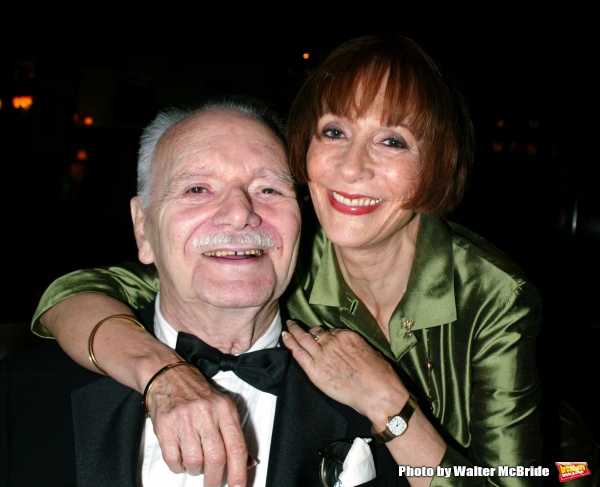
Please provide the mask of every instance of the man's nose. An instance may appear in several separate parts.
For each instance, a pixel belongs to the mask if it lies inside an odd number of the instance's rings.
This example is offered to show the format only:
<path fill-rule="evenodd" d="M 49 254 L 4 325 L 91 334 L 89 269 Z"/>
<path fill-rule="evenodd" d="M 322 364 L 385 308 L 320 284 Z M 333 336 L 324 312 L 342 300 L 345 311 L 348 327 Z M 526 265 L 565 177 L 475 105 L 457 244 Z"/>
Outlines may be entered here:
<path fill-rule="evenodd" d="M 254 227 L 259 225 L 261 222 L 259 215 L 255 213 L 251 196 L 245 191 L 241 189 L 235 188 L 230 190 L 223 200 L 221 206 L 214 216 L 213 221 L 215 226 L 227 225 L 236 230 L 241 230 L 248 226 Z"/>
<path fill-rule="evenodd" d="M 371 167 L 371 162 L 367 147 L 362 143 L 355 142 L 350 145 L 342 156 L 337 167 L 338 174 L 347 182 L 350 183 L 365 179 L 370 179 L 373 175 Z"/>

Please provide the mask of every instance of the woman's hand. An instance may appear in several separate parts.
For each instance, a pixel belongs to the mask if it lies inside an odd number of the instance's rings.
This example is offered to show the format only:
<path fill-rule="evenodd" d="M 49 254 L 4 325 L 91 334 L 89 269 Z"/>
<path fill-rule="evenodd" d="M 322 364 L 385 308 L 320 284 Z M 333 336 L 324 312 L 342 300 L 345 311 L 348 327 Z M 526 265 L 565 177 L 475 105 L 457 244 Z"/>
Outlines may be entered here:
<path fill-rule="evenodd" d="M 193 476 L 204 472 L 204 486 L 221 485 L 226 466 L 228 485 L 245 485 L 249 458 L 237 410 L 233 402 L 210 386 L 206 380 L 196 369 L 189 367 L 177 367 L 163 374 L 156 379 L 150 392 L 147 401 L 155 432 L 160 444 L 164 460 L 173 472 L 178 473 L 186 471 Z"/>
<path fill-rule="evenodd" d="M 369 419 L 377 431 L 385 430 L 388 417 L 398 413 L 409 397 L 409 393 L 389 363 L 359 335 L 351 330 L 339 329 L 324 330 L 320 327 L 312 328 L 308 334 L 296 324 L 288 320 L 289 333 L 282 334 L 286 346 L 314 384 L 329 397 L 355 409 Z M 404 434 L 386 443 L 387 447 L 398 465 L 425 466 L 434 468 L 441 463 L 447 445 L 418 407 L 417 407 Z M 428 487 L 431 482 L 431 477 L 408 477 L 408 481 L 412 487 Z"/>
<path fill-rule="evenodd" d="M 400 404 L 406 401 L 409 394 L 390 364 L 358 334 L 350 330 L 342 329 L 333 329 L 326 331 L 319 327 L 312 328 L 307 334 L 295 323 L 289 320 L 288 325 L 289 333 L 283 333 L 284 342 L 286 346 L 314 384 L 327 395 L 337 401 L 353 408 L 370 419 L 374 424 L 379 416 L 384 418 Z"/>

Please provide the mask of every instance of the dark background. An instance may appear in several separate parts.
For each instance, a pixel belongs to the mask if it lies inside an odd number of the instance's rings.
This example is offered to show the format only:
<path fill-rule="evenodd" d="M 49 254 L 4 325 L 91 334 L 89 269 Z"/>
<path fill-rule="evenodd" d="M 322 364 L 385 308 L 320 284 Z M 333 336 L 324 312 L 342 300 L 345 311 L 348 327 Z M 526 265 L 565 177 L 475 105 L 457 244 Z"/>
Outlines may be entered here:
<path fill-rule="evenodd" d="M 141 128 L 163 107 L 194 104 L 209 94 L 242 92 L 268 100 L 284 115 L 306 75 L 335 47 L 348 38 L 368 34 L 412 37 L 462 83 L 469 100 L 477 137 L 478 150 L 471 185 L 463 202 L 452 217 L 493 242 L 519 263 L 545 296 L 544 318 L 539 351 L 545 394 L 569 399 L 600 438 L 592 395 L 597 389 L 600 322 L 597 310 L 599 269 L 600 209 L 598 202 L 598 154 L 597 33 L 587 24 L 591 14 L 579 11 L 576 19 L 558 12 L 550 20 L 534 15 L 525 19 L 517 11 L 500 20 L 493 14 L 479 15 L 476 21 L 440 16 L 439 24 L 408 22 L 401 12 L 382 9 L 377 15 L 395 20 L 386 22 L 393 28 L 339 28 L 340 22 L 305 22 L 302 27 L 260 26 L 244 31 L 206 26 L 184 39 L 161 32 L 138 33 L 108 25 L 102 35 L 45 36 L 35 32 L 24 38 L 4 38 L 0 52 L 0 196 L 2 295 L 0 326 L 27 324 L 45 287 L 56 277 L 76 269 L 137 259 L 127 203 L 135 191 L 136 151 Z M 34 97 L 30 110 L 14 109 L 12 98 L 23 94 Z M 91 126 L 82 123 L 86 116 L 94 118 Z"/>

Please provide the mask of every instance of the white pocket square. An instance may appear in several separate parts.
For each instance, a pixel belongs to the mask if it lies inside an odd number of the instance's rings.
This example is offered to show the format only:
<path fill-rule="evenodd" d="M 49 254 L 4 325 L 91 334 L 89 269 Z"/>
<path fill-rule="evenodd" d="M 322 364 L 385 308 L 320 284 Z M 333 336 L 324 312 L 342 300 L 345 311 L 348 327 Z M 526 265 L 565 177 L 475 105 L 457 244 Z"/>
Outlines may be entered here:
<path fill-rule="evenodd" d="M 355 438 L 352 445 L 343 463 L 343 470 L 335 484 L 334 487 L 354 487 L 376 478 L 374 460 L 369 445 L 371 439 Z"/>

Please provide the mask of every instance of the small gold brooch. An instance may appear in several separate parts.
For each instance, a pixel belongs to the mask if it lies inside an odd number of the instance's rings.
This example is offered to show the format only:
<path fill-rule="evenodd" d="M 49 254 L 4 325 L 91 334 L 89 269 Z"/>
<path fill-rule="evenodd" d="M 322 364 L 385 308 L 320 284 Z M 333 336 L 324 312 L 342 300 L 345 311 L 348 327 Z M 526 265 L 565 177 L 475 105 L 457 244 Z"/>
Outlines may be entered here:
<path fill-rule="evenodd" d="M 405 335 L 409 337 L 412 336 L 412 331 L 411 331 L 413 323 L 413 320 L 405 320 L 404 323 L 403 323 L 407 331 Z"/>

